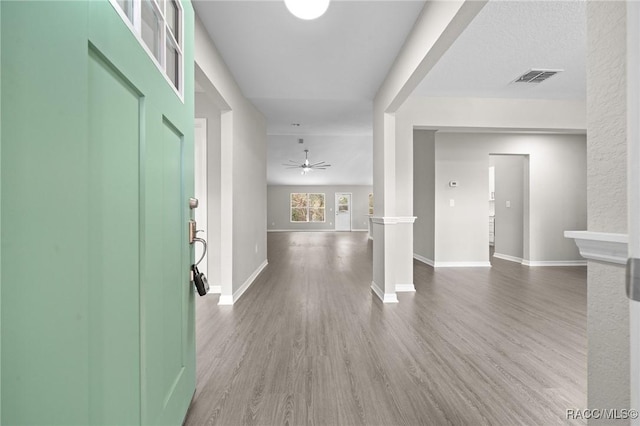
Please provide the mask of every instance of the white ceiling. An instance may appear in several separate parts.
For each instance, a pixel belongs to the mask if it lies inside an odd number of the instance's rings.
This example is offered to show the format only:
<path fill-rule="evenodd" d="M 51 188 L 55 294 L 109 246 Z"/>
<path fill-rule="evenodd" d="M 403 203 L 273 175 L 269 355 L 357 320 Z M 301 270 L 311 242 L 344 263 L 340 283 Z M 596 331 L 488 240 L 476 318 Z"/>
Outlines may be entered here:
<path fill-rule="evenodd" d="M 507 98 L 535 98 L 584 100 L 586 96 L 586 1 L 490 1 L 480 12 L 414 92 L 414 96 L 436 96 Z M 560 69 L 564 71 L 539 84 L 512 83 L 516 78 L 532 68 Z"/>
<path fill-rule="evenodd" d="M 243 92 L 266 117 L 268 130 L 268 184 L 372 184 L 372 100 L 421 10 L 425 1 L 332 1 L 326 14 L 317 20 L 305 21 L 296 18 L 287 11 L 283 0 L 264 1 L 194 1 L 194 7 Z M 281 166 L 282 160 L 304 158 L 303 147 L 297 144 L 298 137 L 303 137 L 313 159 L 331 162 L 332 168 L 302 176 Z M 300 127 L 293 127 L 291 123 L 299 123 Z"/>
<path fill-rule="evenodd" d="M 267 179 L 269 184 L 290 185 L 347 185 L 372 184 L 372 100 L 420 12 L 425 1 L 333 0 L 326 14 L 315 21 L 301 21 L 287 11 L 283 0 L 246 1 L 242 0 L 195 0 L 194 7 L 244 94 L 267 117 L 268 137 Z M 585 64 L 586 24 L 584 1 L 497 1 L 490 1 L 415 91 L 414 96 L 450 96 L 510 98 L 584 99 L 586 90 Z M 533 67 L 561 69 L 565 71 L 538 85 L 510 85 L 516 77 Z M 331 162 L 332 168 L 303 175 L 280 165 L 290 159 L 303 161 L 305 148 L 310 149 L 310 160 Z M 303 146 L 297 143 L 299 137 L 305 138 Z"/>

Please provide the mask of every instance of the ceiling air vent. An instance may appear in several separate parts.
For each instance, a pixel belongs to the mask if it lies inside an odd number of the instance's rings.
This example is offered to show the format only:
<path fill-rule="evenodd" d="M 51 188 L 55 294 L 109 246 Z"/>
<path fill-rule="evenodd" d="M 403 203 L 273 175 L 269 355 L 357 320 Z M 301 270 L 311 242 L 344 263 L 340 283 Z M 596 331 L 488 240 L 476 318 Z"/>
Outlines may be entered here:
<path fill-rule="evenodd" d="M 514 81 L 517 83 L 539 83 L 546 80 L 551 77 L 564 70 L 551 70 L 533 69 L 528 71 L 519 77 Z"/>

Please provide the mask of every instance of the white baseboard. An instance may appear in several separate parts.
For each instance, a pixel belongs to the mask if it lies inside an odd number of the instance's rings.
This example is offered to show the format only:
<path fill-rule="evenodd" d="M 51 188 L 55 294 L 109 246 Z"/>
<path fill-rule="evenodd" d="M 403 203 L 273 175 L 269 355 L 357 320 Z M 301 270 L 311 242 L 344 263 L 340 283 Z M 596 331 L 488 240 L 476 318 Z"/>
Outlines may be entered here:
<path fill-rule="evenodd" d="M 398 303 L 397 295 L 394 292 L 393 294 L 389 293 L 383 294 L 382 290 L 378 287 L 376 283 L 372 281 L 372 283 L 371 288 L 378 297 L 383 303 Z"/>
<path fill-rule="evenodd" d="M 396 284 L 395 289 L 396 292 L 416 292 L 414 284 Z"/>
<path fill-rule="evenodd" d="M 335 232 L 335 229 L 268 229 L 267 232 Z"/>
<path fill-rule="evenodd" d="M 207 294 L 221 294 L 221 286 L 210 286 L 210 288 Z"/>
<path fill-rule="evenodd" d="M 489 261 L 483 262 L 452 262 L 434 261 L 434 268 L 449 267 L 492 267 Z"/>
<path fill-rule="evenodd" d="M 334 229 L 268 229 L 267 232 L 368 232 L 368 230 L 366 229 L 352 229 L 349 231 L 337 231 Z"/>
<path fill-rule="evenodd" d="M 493 254 L 493 257 L 500 259 L 523 264 L 523 259 L 514 256 L 498 253 L 497 252 Z"/>
<path fill-rule="evenodd" d="M 218 305 L 233 305 L 233 296 L 231 295 L 220 295 Z"/>
<path fill-rule="evenodd" d="M 587 266 L 587 260 L 581 260 L 559 261 L 535 261 L 523 260 L 522 263 L 525 266 L 535 267 L 540 266 L 558 266 L 562 267 L 579 266 Z"/>
<path fill-rule="evenodd" d="M 253 283 L 258 276 L 264 269 L 268 265 L 268 261 L 266 259 L 247 279 L 239 289 L 234 292 L 232 296 L 226 295 L 221 295 L 219 301 L 218 305 L 233 305 L 246 291 Z"/>
<path fill-rule="evenodd" d="M 494 253 L 493 257 L 500 259 L 509 261 L 521 264 L 525 266 L 533 267 L 554 266 L 568 267 L 571 266 L 587 266 L 587 260 L 576 260 L 554 261 L 533 261 L 499 253 Z"/>
<path fill-rule="evenodd" d="M 413 256 L 413 258 L 432 267 L 434 267 L 434 262 L 433 260 L 414 253 Z"/>

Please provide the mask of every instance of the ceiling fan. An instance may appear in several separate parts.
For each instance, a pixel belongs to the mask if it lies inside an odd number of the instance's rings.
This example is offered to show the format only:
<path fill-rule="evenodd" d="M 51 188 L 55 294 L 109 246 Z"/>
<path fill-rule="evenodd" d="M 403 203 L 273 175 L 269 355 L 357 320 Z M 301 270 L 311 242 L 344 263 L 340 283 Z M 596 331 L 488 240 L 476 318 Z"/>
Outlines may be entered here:
<path fill-rule="evenodd" d="M 331 166 L 330 164 L 326 164 L 325 161 L 322 161 L 314 163 L 310 163 L 308 159 L 308 154 L 309 150 L 305 148 L 305 159 L 303 163 L 300 163 L 293 160 L 289 160 L 290 163 L 283 164 L 286 168 L 291 169 L 301 169 L 301 174 L 303 175 L 314 170 L 326 170 L 326 168 Z"/>

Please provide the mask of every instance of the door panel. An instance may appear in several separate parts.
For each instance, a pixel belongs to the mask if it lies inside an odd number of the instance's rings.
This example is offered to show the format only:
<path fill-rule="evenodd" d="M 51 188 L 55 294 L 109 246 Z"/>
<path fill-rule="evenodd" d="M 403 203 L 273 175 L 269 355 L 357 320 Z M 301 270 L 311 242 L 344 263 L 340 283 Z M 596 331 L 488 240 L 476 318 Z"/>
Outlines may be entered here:
<path fill-rule="evenodd" d="M 335 231 L 351 231 L 351 193 L 336 193 L 335 196 Z"/>
<path fill-rule="evenodd" d="M 195 330 L 194 293 L 189 280 L 189 266 L 193 257 L 186 233 L 189 216 L 188 197 L 193 195 L 193 8 L 184 0 L 184 100 L 178 96 L 108 0 L 85 1 L 0 2 L 1 16 L 2 135 L 1 204 L 2 236 L 1 365 L 0 424 L 119 424 L 181 424 L 195 389 Z"/>
<path fill-rule="evenodd" d="M 140 385 L 140 328 L 139 241 L 139 180 L 140 96 L 116 71 L 95 52 L 91 51 L 88 57 L 89 105 L 89 204 L 90 212 L 89 241 L 89 265 L 92 277 L 89 282 L 90 388 L 90 420 L 92 424 L 126 424 L 139 423 Z"/>
<path fill-rule="evenodd" d="M 183 345 L 187 341 L 184 336 L 187 304 L 189 300 L 190 288 L 187 275 L 188 265 L 183 262 L 183 251 L 187 249 L 186 232 L 188 218 L 184 215 L 183 160 L 183 135 L 163 116 L 158 138 L 149 139 L 146 144 L 146 163 L 155 165 L 146 169 L 146 233 L 149 237 L 145 249 L 145 262 L 148 266 L 148 273 L 145 282 L 146 311 L 144 315 L 144 347 L 143 364 L 145 368 L 145 398 L 143 423 L 164 424 L 163 418 L 170 415 L 166 412 L 176 391 L 182 390 L 185 364 Z"/>

